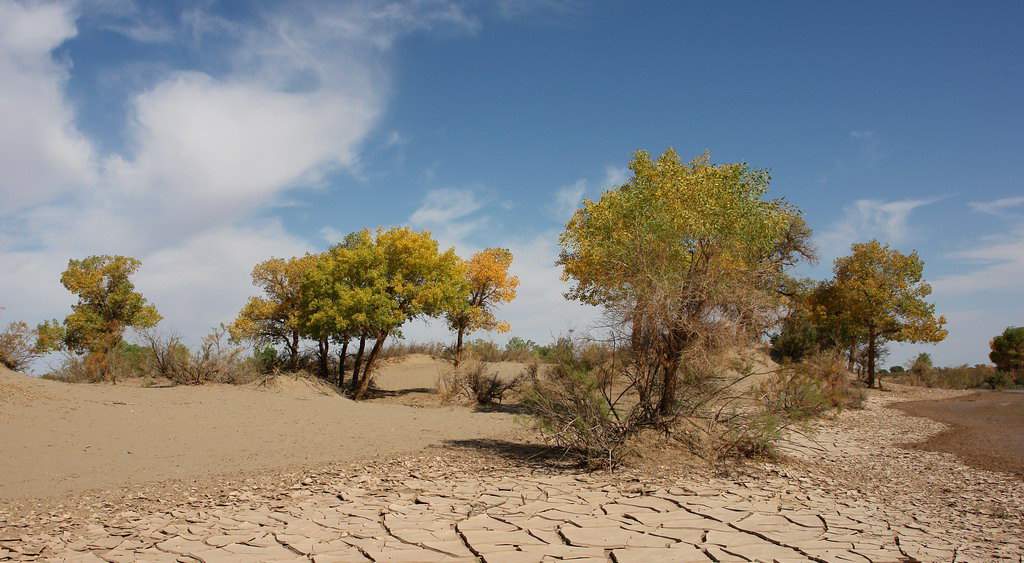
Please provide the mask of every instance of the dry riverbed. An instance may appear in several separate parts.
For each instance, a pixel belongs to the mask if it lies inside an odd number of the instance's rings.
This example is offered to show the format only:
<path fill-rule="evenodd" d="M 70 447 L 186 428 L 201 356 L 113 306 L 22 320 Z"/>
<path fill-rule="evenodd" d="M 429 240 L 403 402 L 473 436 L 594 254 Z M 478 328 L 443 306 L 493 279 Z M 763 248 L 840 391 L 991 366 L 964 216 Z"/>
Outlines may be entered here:
<path fill-rule="evenodd" d="M 967 467 L 952 454 L 904 448 L 901 443 L 923 441 L 947 428 L 940 422 L 911 416 L 891 407 L 894 402 L 963 396 L 961 392 L 901 388 L 890 392 L 872 392 L 866 410 L 848 412 L 822 424 L 816 439 L 794 443 L 787 458 L 777 463 L 751 463 L 728 472 L 687 463 L 651 462 L 611 474 L 582 472 L 542 453 L 529 435 L 510 426 L 498 437 L 471 435 L 434 441 L 428 449 L 372 461 L 324 463 L 308 469 L 241 474 L 203 483 L 180 479 L 39 500 L 20 499 L 0 503 L 0 559 L 203 561 L 267 560 L 324 561 L 808 561 L 1022 561 L 1024 483 L 1009 475 Z"/>

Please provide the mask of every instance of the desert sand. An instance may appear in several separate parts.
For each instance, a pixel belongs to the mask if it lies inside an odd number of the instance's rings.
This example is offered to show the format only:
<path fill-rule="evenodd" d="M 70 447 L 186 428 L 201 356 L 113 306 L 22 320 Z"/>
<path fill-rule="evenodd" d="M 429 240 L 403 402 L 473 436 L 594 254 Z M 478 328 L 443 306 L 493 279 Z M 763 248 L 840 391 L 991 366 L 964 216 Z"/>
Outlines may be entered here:
<path fill-rule="evenodd" d="M 265 472 L 222 482 L 216 487 L 124 487 L 122 492 L 74 494 L 45 503 L 0 502 L 0 560 L 121 561 L 437 561 L 534 562 L 570 559 L 576 561 L 1020 561 L 1024 555 L 1020 532 L 1024 484 L 1011 476 L 968 468 L 951 454 L 903 448 L 902 442 L 925 440 L 947 428 L 940 422 L 911 416 L 891 407 L 897 401 L 964 397 L 964 392 L 898 388 L 886 393 L 872 392 L 864 411 L 850 411 L 818 424 L 818 438 L 794 445 L 789 458 L 773 463 L 750 463 L 728 472 L 652 460 L 617 472 L 585 472 L 549 458 L 537 458 L 528 441 L 513 449 L 504 440 L 476 440 L 475 446 L 445 447 L 362 462 L 323 465 L 290 472 Z"/>
<path fill-rule="evenodd" d="M 283 375 L 265 386 L 206 385 L 197 387 L 141 387 L 62 383 L 30 377 L 3 369 L 0 378 L 0 499 L 47 497 L 73 492 L 173 479 L 195 479 L 415 452 L 448 440 L 493 437 L 517 428 L 512 415 L 451 407 L 425 409 L 389 403 L 357 403 L 321 387 Z M 443 363 L 421 355 L 387 365 L 378 378 L 382 388 L 393 390 L 431 388 Z"/>

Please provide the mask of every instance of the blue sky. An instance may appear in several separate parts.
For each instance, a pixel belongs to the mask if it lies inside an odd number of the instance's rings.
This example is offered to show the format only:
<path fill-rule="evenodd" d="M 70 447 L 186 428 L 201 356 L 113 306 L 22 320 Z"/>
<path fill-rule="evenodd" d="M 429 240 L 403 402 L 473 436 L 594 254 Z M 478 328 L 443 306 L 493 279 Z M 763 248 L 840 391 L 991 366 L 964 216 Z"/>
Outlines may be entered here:
<path fill-rule="evenodd" d="M 0 302 L 7 320 L 63 316 L 72 299 L 57 281 L 68 258 L 97 253 L 126 253 L 143 259 L 138 285 L 166 315 L 165 327 L 195 339 L 212 325 L 230 319 L 250 292 L 248 271 L 257 260 L 321 249 L 344 233 L 366 226 L 412 224 L 467 253 L 490 245 L 511 247 L 522 282 L 520 297 L 503 311 L 518 335 L 541 341 L 590 321 L 595 311 L 564 301 L 555 260 L 559 228 L 581 199 L 623 180 L 630 152 L 675 147 L 686 156 L 708 149 L 716 162 L 742 161 L 773 170 L 774 191 L 804 209 L 824 259 L 806 272 L 821 277 L 851 243 L 877 237 L 904 251 L 920 250 L 939 311 L 950 318 L 950 338 L 937 346 L 895 346 L 891 363 L 926 350 L 941 364 L 986 362 L 988 340 L 1007 325 L 1024 325 L 1024 191 L 1018 167 L 1024 159 L 1024 113 L 1021 106 L 1024 7 L 1019 3 L 746 3 L 497 1 L 289 2 L 142 2 L 111 0 L 75 4 L 0 0 L 0 261 Z M 413 339 L 447 338 L 442 326 L 417 324 L 405 331 Z"/>

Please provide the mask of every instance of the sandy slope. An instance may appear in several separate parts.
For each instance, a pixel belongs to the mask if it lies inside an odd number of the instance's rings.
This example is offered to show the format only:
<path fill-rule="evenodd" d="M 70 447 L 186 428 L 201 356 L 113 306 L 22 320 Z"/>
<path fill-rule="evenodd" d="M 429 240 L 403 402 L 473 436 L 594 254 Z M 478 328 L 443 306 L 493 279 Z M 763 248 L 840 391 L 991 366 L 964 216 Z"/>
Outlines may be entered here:
<path fill-rule="evenodd" d="M 450 364 L 423 354 L 413 354 L 397 359 L 388 359 L 375 370 L 374 382 L 379 389 L 390 391 L 409 389 L 434 390 L 439 374 L 450 369 Z M 522 372 L 526 365 L 521 363 L 513 362 L 489 362 L 488 370 L 497 374 L 502 377 L 510 378 Z"/>
<path fill-rule="evenodd" d="M 42 380 L 4 370 L 0 372 L 0 498 L 36 497 L 164 479 L 235 473 L 411 452 L 445 440 L 496 436 L 516 427 L 510 414 L 479 413 L 457 408 L 422 409 L 390 404 L 357 403 L 337 395 L 325 395 L 294 381 L 268 388 L 216 385 L 196 387 L 144 388 L 103 385 L 68 384 Z M 401 364 L 390 366 L 384 380 L 389 388 L 432 386 L 437 369 L 421 361 L 407 371 L 410 381 L 403 384 Z"/>

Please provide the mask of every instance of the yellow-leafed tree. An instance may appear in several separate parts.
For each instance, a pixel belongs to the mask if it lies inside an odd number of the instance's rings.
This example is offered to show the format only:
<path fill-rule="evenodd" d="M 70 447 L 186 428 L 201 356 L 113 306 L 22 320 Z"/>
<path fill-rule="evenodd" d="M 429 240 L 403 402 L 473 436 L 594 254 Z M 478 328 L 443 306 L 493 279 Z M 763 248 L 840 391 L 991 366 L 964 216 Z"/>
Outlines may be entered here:
<path fill-rule="evenodd" d="M 301 290 L 302 277 L 315 263 L 316 257 L 309 255 L 287 259 L 272 258 L 256 265 L 252 272 L 253 284 L 263 290 L 264 296 L 250 298 L 240 311 L 236 319 L 227 327 L 233 341 L 252 341 L 260 344 L 283 345 L 289 354 L 289 369 L 297 368 L 302 327 L 301 318 L 303 304 Z"/>
<path fill-rule="evenodd" d="M 457 367 L 461 360 L 464 336 L 478 330 L 493 330 L 500 333 L 508 332 L 511 328 L 508 322 L 499 320 L 495 317 L 494 310 L 497 305 L 510 302 L 516 297 L 516 289 L 519 284 L 518 278 L 509 274 L 509 268 L 513 260 L 513 255 L 508 249 L 498 248 L 488 248 L 476 254 L 462 264 L 465 277 L 469 284 L 470 292 L 467 300 L 459 304 L 457 308 L 448 312 L 447 317 L 450 328 L 456 332 L 456 341 L 454 349 L 454 363 Z"/>
<path fill-rule="evenodd" d="M 654 160 L 646 151 L 637 151 L 629 166 L 634 175 L 623 185 L 605 191 L 598 200 L 584 200 L 561 234 L 563 278 L 573 284 L 566 296 L 591 305 L 603 306 L 617 321 L 629 327 L 634 350 L 651 350 L 659 358 L 661 383 L 658 410 L 664 416 L 674 412 L 680 370 L 685 367 L 684 357 L 711 341 L 710 335 L 732 331 L 735 326 L 755 334 L 761 328 L 754 319 L 777 306 L 778 288 L 787 269 L 808 252 L 804 248 L 809 232 L 795 208 L 781 199 L 769 199 L 769 172 L 752 168 L 743 163 L 713 165 L 707 152 L 684 164 L 672 148 Z"/>
<path fill-rule="evenodd" d="M 837 258 L 834 265 L 834 279 L 831 283 L 833 299 L 826 313 L 833 320 L 860 330 L 866 340 L 867 348 L 867 384 L 873 387 L 876 377 L 876 360 L 879 347 L 887 341 L 908 342 L 939 342 L 949 334 L 943 327 L 946 323 L 945 316 L 935 316 L 935 307 L 924 299 L 931 294 L 931 286 L 923 281 L 923 262 L 915 251 L 906 255 L 876 240 L 865 243 L 853 244 L 851 256 Z"/>

